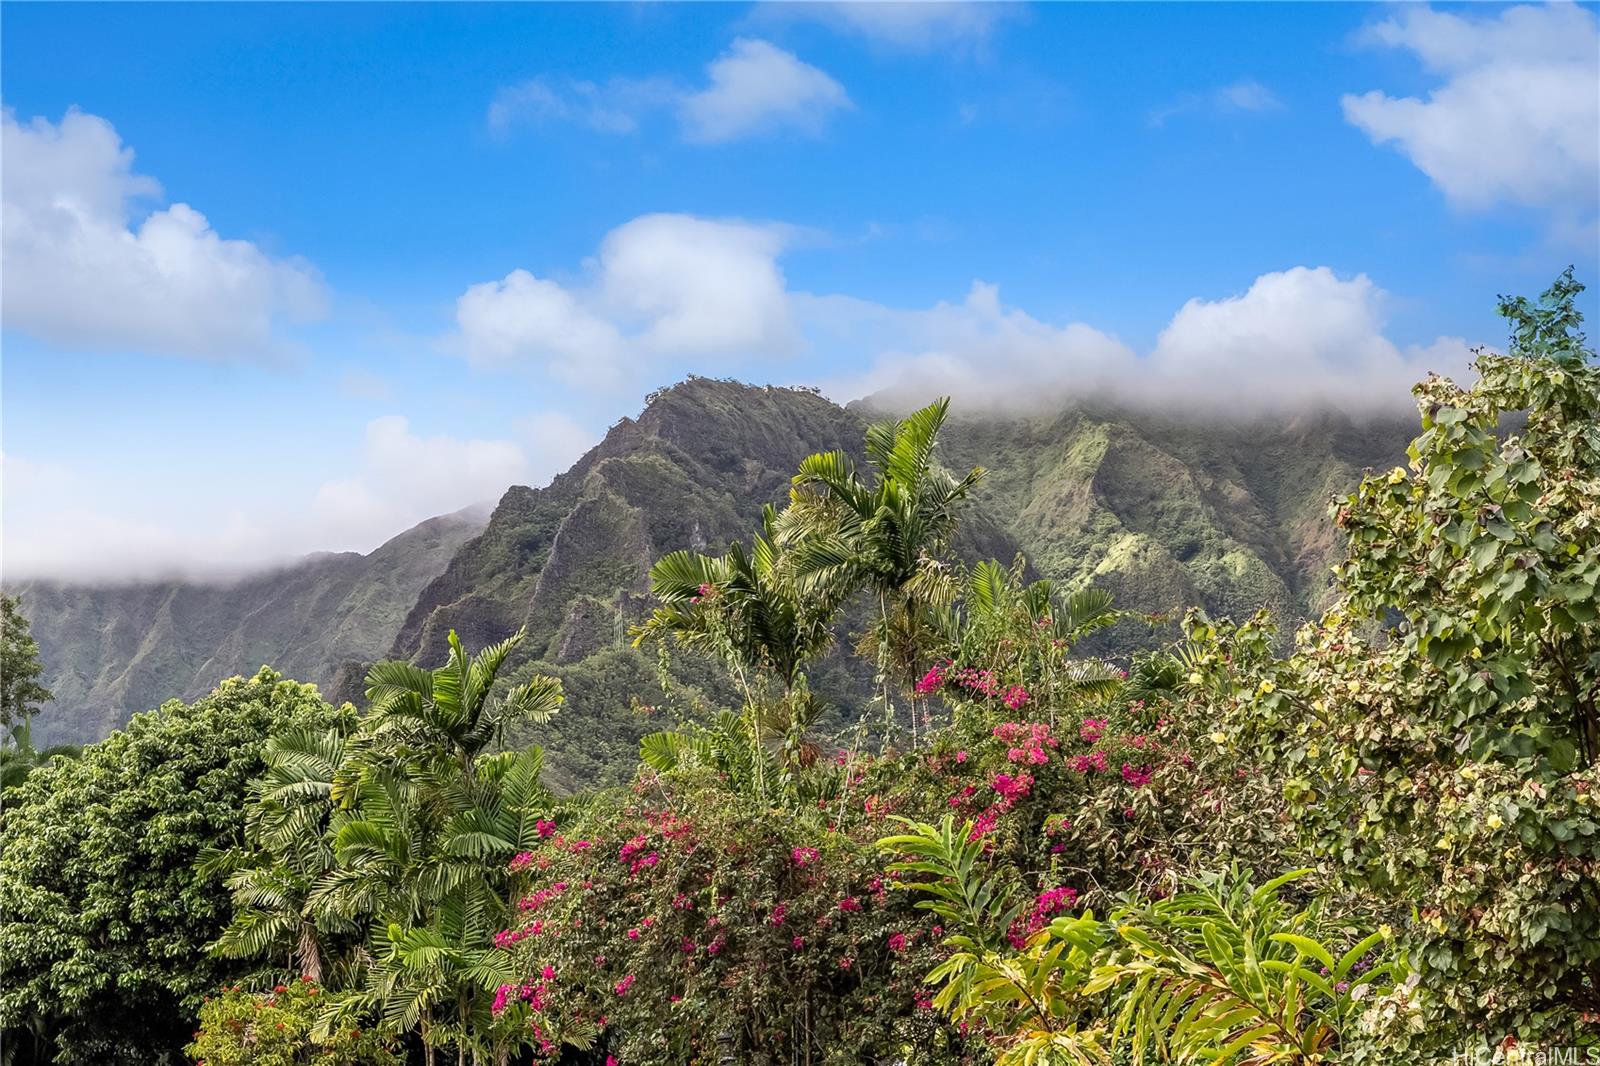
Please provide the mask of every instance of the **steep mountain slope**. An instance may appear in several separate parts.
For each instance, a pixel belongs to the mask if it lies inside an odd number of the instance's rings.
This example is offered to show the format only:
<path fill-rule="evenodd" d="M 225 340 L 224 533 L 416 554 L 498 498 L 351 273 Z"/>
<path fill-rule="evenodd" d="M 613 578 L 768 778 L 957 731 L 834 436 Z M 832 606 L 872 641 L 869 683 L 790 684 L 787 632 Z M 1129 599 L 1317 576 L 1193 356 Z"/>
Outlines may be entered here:
<path fill-rule="evenodd" d="M 345 662 L 366 663 L 382 656 L 421 588 L 444 569 L 461 544 L 483 527 L 484 518 L 481 510 L 434 518 L 404 532 L 368 554 L 328 553 L 313 555 L 293 565 L 228 584 L 169 581 L 92 586 L 43 581 L 21 583 L 7 591 L 20 593 L 45 665 L 44 681 L 57 697 L 36 720 L 35 743 L 94 741 L 127 721 L 130 715 L 175 697 L 191 700 L 210 690 L 221 678 L 271 665 L 292 677 L 328 685 Z"/>
<path fill-rule="evenodd" d="M 526 623 L 530 629 L 529 652 L 571 662 L 620 637 L 622 622 L 637 617 L 648 607 L 648 568 L 661 554 L 683 548 L 718 549 L 751 531 L 764 504 L 782 499 L 799 460 L 815 451 L 840 447 L 859 449 L 864 426 L 856 416 L 808 390 L 749 386 L 695 377 L 654 395 L 640 418 L 620 420 L 597 447 L 545 489 L 514 487 L 505 494 L 482 534 L 463 546 L 444 573 L 425 589 L 394 641 L 394 656 L 427 660 L 440 654 L 446 632 L 454 627 L 470 645 L 498 639 Z"/>
<path fill-rule="evenodd" d="M 1337 546 L 1325 511 L 1331 496 L 1351 489 L 1364 468 L 1400 461 L 1415 421 L 1389 417 L 1358 421 L 1328 412 L 1242 422 L 1199 421 L 1148 411 L 1084 407 L 1043 419 L 956 419 L 944 434 L 944 460 L 952 467 L 980 463 L 992 471 L 979 500 L 1025 548 L 1039 573 L 1074 586 L 1092 583 L 1113 591 L 1121 605 L 1151 612 L 1171 612 L 1193 604 L 1236 616 L 1267 605 L 1288 622 L 1322 607 Z"/>

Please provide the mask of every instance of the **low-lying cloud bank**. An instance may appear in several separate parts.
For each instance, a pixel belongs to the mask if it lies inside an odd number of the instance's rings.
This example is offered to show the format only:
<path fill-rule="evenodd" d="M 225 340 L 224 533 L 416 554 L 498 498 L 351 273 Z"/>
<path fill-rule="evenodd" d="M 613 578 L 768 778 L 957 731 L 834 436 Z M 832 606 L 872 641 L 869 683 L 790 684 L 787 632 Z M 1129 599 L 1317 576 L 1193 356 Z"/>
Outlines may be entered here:
<path fill-rule="evenodd" d="M 1003 302 L 997 285 L 976 280 L 963 300 L 902 309 L 847 295 L 810 293 L 789 287 L 780 259 L 799 231 L 773 224 L 659 213 L 634 219 L 605 235 L 587 273 L 567 283 L 521 271 L 470 287 L 456 302 L 456 326 L 442 344 L 479 364 L 532 366 L 576 386 L 600 390 L 656 384 L 691 361 L 690 369 L 782 377 L 788 359 L 812 355 L 863 369 L 822 383 L 799 376 L 841 402 L 875 394 L 891 405 L 951 393 L 966 409 L 1036 411 L 1077 398 L 1104 397 L 1137 404 L 1168 405 L 1199 413 L 1251 415 L 1328 405 L 1352 412 L 1406 407 L 1411 385 L 1428 371 L 1460 373 L 1468 361 L 1468 342 L 1444 336 L 1423 345 L 1400 345 L 1385 335 L 1387 294 L 1366 275 L 1342 277 L 1326 267 L 1297 267 L 1261 275 L 1243 292 L 1196 297 L 1175 311 L 1150 352 L 1140 352 L 1089 322 L 1051 323 Z"/>
<path fill-rule="evenodd" d="M 113 513 L 101 506 L 93 471 L 77 471 L 8 454 L 0 457 L 0 477 L 5 504 L 0 576 L 8 583 L 43 578 L 79 582 L 124 583 L 175 578 L 221 582 L 284 565 L 318 551 L 369 551 L 427 518 L 496 503 L 511 484 L 543 484 L 567 468 L 596 442 L 594 435 L 564 414 L 546 411 L 523 420 L 514 439 L 469 439 L 417 433 L 403 415 L 376 417 L 366 425 L 356 469 L 322 482 L 304 500 L 240 493 L 234 484 L 191 484 L 182 514 L 157 505 L 141 513 Z"/>
<path fill-rule="evenodd" d="M 1327 267 L 1299 267 L 1259 276 L 1245 292 L 1216 299 L 1193 298 L 1175 313 L 1149 352 L 1139 353 L 1112 335 L 1085 323 L 1049 324 L 1001 302 L 997 287 L 977 281 L 964 301 L 920 311 L 894 311 L 842 297 L 812 298 L 806 316 L 845 343 L 864 334 L 878 334 L 887 346 L 862 374 L 824 384 L 824 391 L 840 400 L 868 397 L 887 407 L 908 406 L 942 395 L 957 396 L 963 409 L 1036 414 L 1074 400 L 1096 399 L 1216 417 L 1248 417 L 1330 407 L 1352 414 L 1401 410 L 1409 405 L 1409 387 L 1430 371 L 1459 375 L 1469 360 L 1469 344 L 1459 337 L 1442 337 L 1425 346 L 1399 346 L 1383 334 L 1386 294 L 1365 275 L 1342 279 Z"/>

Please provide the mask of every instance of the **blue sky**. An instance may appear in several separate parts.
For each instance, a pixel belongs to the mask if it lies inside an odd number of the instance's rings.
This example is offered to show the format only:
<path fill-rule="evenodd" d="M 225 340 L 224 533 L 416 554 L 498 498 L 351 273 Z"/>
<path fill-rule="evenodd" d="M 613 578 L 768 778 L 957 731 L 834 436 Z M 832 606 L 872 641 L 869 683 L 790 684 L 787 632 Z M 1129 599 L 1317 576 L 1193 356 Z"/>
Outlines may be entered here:
<path fill-rule="evenodd" d="M 316 548 L 367 549 L 415 521 L 557 473 L 652 389 L 693 372 L 819 385 L 841 401 L 884 388 L 908 400 L 947 390 L 967 409 L 1056 405 L 1075 394 L 1108 390 L 1252 414 L 1326 401 L 1352 408 L 1404 404 L 1405 384 L 1425 369 L 1459 370 L 1468 344 L 1500 342 L 1495 295 L 1540 290 L 1569 262 L 1597 281 L 1600 63 L 1594 6 L 1140 5 L 3 5 L 3 49 L 5 570 L 8 576 L 141 574 L 253 564 Z"/>

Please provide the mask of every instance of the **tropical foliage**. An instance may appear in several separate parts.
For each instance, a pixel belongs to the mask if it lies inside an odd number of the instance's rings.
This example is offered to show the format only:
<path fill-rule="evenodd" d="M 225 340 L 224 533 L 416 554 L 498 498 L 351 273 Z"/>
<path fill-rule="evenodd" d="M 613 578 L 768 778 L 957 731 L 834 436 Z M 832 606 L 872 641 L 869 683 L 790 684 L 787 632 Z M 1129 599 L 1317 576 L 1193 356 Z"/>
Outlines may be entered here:
<path fill-rule="evenodd" d="M 1192 617 L 1192 688 L 1219 716 L 1219 757 L 1267 768 L 1281 780 L 1300 843 L 1354 887 L 1415 909 L 1414 952 L 1433 1020 L 1463 1015 L 1483 1019 L 1483 1033 L 1572 1041 L 1591 1031 L 1600 1007 L 1600 768 L 1596 757 L 1597 693 L 1600 682 L 1600 371 L 1583 345 L 1568 274 L 1538 302 L 1502 301 L 1514 331 L 1509 354 L 1479 356 L 1479 381 L 1465 388 L 1434 377 L 1416 388 L 1423 429 L 1411 447 L 1409 466 L 1370 476 L 1335 509 L 1335 522 L 1350 538 L 1349 560 L 1337 574 L 1343 598 L 1320 622 L 1298 633 L 1293 656 L 1274 658 L 1270 628 L 1259 617 L 1238 626 Z"/>
<path fill-rule="evenodd" d="M 262 749 L 273 732 L 332 728 L 350 712 L 328 706 L 311 686 L 295 684 L 265 669 L 253 678 L 226 680 L 213 694 L 188 706 L 176 701 L 134 718 L 127 729 L 85 749 L 81 760 L 54 760 L 8 796 L 0 850 L 0 1019 L 8 1052 L 37 1061 L 136 1065 L 181 1052 L 203 996 L 242 975 L 238 965 L 211 958 L 204 949 L 230 921 L 229 893 L 202 861 L 206 852 L 238 843 L 244 828 L 247 785 L 263 771 Z"/>
<path fill-rule="evenodd" d="M 785 502 L 721 555 L 674 551 L 651 569 L 655 608 L 632 633 L 662 657 L 646 712 L 670 726 L 643 734 L 629 784 L 559 796 L 542 783 L 543 752 L 520 742 L 519 728 L 550 722 L 565 694 L 515 637 L 470 654 L 453 632 L 441 667 L 385 661 L 370 670 L 363 714 L 270 673 L 230 681 L 193 708 L 171 703 L 73 761 L 56 760 L 11 793 L 0 842 L 0 1003 L 8 1052 L 65 1063 L 146 1062 L 188 1053 L 207 1063 L 495 1063 L 789 1062 L 977 1066 L 1377 1063 L 1493 1051 L 1600 1047 L 1600 610 L 1600 373 L 1580 334 L 1570 274 L 1537 301 L 1505 300 L 1511 350 L 1480 355 L 1473 383 L 1429 379 L 1416 389 L 1422 425 L 1405 466 L 1370 476 L 1331 515 L 1347 547 L 1331 609 L 1284 647 L 1265 613 L 1238 623 L 1190 613 L 1181 643 L 1116 663 L 1082 653 L 1110 625 L 1141 625 L 1096 588 L 1035 580 L 1026 562 L 960 561 L 952 549 L 982 469 L 957 477 L 936 461 L 945 401 L 868 431 L 865 475 L 840 451 L 803 459 Z M 882 717 L 850 724 L 830 715 L 813 677 L 841 646 L 877 681 Z"/>

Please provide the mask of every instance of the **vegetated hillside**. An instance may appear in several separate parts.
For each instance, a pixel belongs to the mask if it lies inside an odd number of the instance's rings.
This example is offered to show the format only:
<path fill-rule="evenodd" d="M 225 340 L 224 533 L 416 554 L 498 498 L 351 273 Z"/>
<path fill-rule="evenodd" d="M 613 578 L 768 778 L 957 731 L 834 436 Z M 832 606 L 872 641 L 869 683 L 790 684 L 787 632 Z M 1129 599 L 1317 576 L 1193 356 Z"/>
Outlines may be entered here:
<path fill-rule="evenodd" d="M 697 378 L 655 394 L 640 418 L 619 421 L 599 444 L 546 488 L 513 487 L 504 495 L 483 532 L 463 546 L 444 572 L 425 588 L 394 639 L 393 655 L 428 662 L 442 654 L 446 632 L 453 627 L 470 647 L 500 639 L 525 623 L 530 627 L 529 651 L 559 661 L 572 661 L 620 638 L 619 620 L 639 613 L 647 603 L 647 569 L 658 556 L 678 548 L 718 546 L 749 532 L 763 503 L 781 498 L 798 461 L 811 452 L 861 438 L 856 417 L 810 391 L 751 387 Z"/>
<path fill-rule="evenodd" d="M 1189 419 L 1164 413 L 1084 405 L 1052 417 L 954 419 L 942 437 L 944 462 L 951 467 L 984 464 L 991 474 L 979 492 L 979 505 L 1004 524 L 1039 573 L 1073 587 L 1093 583 L 1113 592 L 1120 606 L 1158 614 L 1198 604 L 1217 614 L 1245 615 L 1265 605 L 1289 623 L 1323 608 L 1338 547 L 1325 511 L 1332 496 L 1350 491 L 1366 467 L 1389 467 L 1402 460 L 1415 420 L 1383 415 L 1357 420 L 1331 411 L 1237 421 Z M 1136 633 L 1112 631 L 1113 643 L 1126 647 Z"/>
<path fill-rule="evenodd" d="M 35 744 L 99 740 L 137 713 L 175 697 L 190 700 L 206 694 L 225 676 L 252 674 L 266 663 L 292 677 L 329 685 L 344 663 L 366 663 L 383 656 L 404 615 L 426 583 L 441 572 L 462 543 L 483 527 L 484 514 L 477 510 L 429 519 L 368 553 L 321 553 L 282 568 L 234 582 L 215 583 L 175 580 L 107 585 L 80 585 L 48 581 L 23 582 L 6 591 L 20 593 L 45 669 L 44 682 L 56 696 L 35 721 Z"/>
<path fill-rule="evenodd" d="M 57 700 L 38 721 L 45 739 L 91 739 L 170 696 L 196 697 L 223 677 L 270 664 L 285 674 L 322 685 L 333 700 L 360 700 L 366 665 L 387 655 L 437 665 L 452 627 L 472 649 L 530 628 L 511 670 L 552 672 L 568 681 L 569 703 L 555 723 L 522 734 L 548 746 L 551 782 L 566 787 L 616 779 L 634 766 L 640 734 L 662 726 L 662 713 L 634 709 L 728 701 L 718 672 L 676 656 L 665 692 L 655 654 L 628 648 L 627 630 L 649 611 L 648 568 L 660 555 L 682 548 L 716 551 L 751 534 L 763 504 L 782 501 L 799 460 L 816 451 L 842 447 L 859 459 L 866 423 L 883 415 L 869 403 L 842 408 L 812 391 L 693 378 L 655 394 L 638 418 L 619 421 L 601 443 L 545 488 L 511 487 L 482 527 L 441 518 L 400 536 L 369 556 L 325 556 L 227 587 L 177 583 L 88 589 L 36 584 L 22 589 Z M 1399 462 L 1411 429 L 1402 419 L 1355 420 L 1329 413 L 1243 422 L 1197 421 L 1152 412 L 1083 406 L 1046 418 L 962 417 L 958 402 L 942 439 L 942 461 L 951 468 L 989 467 L 955 553 L 965 559 L 1027 555 L 1035 572 L 1071 585 L 1100 584 L 1126 608 L 1162 613 L 1198 603 L 1217 613 L 1243 614 L 1267 604 L 1289 621 L 1311 614 L 1325 592 L 1335 542 L 1324 512 L 1330 495 L 1351 489 L 1363 468 Z M 860 663 L 834 654 L 814 670 L 813 687 L 837 708 L 826 725 L 856 720 L 872 681 Z M 1124 651 L 1159 637 L 1137 626 L 1102 634 L 1098 651 Z M 849 613 L 841 638 L 859 628 L 859 610 Z"/>
<path fill-rule="evenodd" d="M 655 393 L 640 417 L 617 422 L 598 446 L 544 489 L 513 487 L 503 496 L 483 533 L 463 545 L 444 573 L 428 585 L 398 633 L 391 654 L 423 662 L 439 660 L 452 627 L 470 648 L 499 640 L 526 624 L 530 634 L 517 658 L 519 677 L 535 670 L 563 677 L 570 700 L 555 722 L 518 738 L 542 742 L 549 753 L 548 779 L 559 788 L 615 779 L 635 764 L 639 736 L 663 725 L 631 704 L 655 707 L 669 698 L 661 688 L 655 654 L 628 648 L 627 629 L 650 611 L 648 567 L 667 552 L 688 548 L 712 552 L 751 534 L 764 504 L 783 500 L 798 462 L 813 452 L 842 447 L 859 454 L 865 426 L 856 415 L 805 389 L 749 386 L 700 377 Z M 710 703 L 727 702 L 716 672 L 680 657 L 672 666 L 678 704 L 701 696 Z M 859 690 L 864 686 L 847 676 L 834 679 L 833 689 Z"/>

